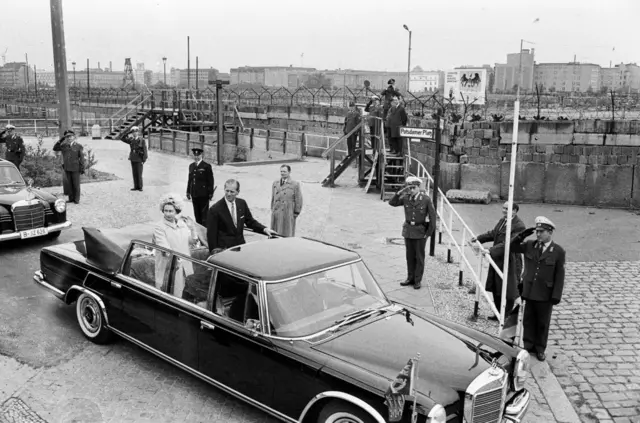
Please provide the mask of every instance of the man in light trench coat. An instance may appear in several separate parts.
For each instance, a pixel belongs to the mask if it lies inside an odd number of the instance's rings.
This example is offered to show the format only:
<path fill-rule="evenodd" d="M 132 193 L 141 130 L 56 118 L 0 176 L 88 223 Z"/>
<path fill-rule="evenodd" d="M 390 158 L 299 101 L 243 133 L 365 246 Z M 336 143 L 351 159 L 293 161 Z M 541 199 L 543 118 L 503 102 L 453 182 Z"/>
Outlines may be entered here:
<path fill-rule="evenodd" d="M 272 186 L 271 217 L 271 229 L 283 236 L 290 237 L 295 236 L 295 226 L 296 220 L 301 211 L 303 203 L 302 193 L 300 183 L 291 179 L 290 174 L 292 168 L 288 165 L 282 165 L 280 169 L 281 179 L 274 181 Z"/>

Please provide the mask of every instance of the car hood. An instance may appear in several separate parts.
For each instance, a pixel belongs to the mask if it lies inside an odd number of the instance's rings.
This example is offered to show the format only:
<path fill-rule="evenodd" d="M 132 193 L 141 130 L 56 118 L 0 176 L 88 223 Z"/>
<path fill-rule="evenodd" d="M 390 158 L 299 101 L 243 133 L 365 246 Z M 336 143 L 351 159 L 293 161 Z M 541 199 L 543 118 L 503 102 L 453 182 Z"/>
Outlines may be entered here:
<path fill-rule="evenodd" d="M 50 202 L 55 202 L 56 197 L 51 194 L 41 190 L 33 189 L 29 190 L 27 187 L 21 186 L 14 186 L 0 185 L 0 205 L 4 205 L 9 206 L 18 201 L 23 200 L 28 200 L 36 198 Z"/>
<path fill-rule="evenodd" d="M 312 347 L 334 358 L 328 364 L 329 368 L 337 360 L 385 378 L 377 387 L 385 390 L 390 380 L 394 380 L 410 358 L 420 354 L 417 390 L 423 395 L 445 406 L 460 400 L 460 396 L 474 379 L 490 366 L 493 359 L 505 356 L 500 361 L 513 357 L 517 354 L 517 350 L 498 339 L 483 333 L 428 314 L 411 314 L 409 323 L 404 313 L 395 313 L 348 330 Z"/>

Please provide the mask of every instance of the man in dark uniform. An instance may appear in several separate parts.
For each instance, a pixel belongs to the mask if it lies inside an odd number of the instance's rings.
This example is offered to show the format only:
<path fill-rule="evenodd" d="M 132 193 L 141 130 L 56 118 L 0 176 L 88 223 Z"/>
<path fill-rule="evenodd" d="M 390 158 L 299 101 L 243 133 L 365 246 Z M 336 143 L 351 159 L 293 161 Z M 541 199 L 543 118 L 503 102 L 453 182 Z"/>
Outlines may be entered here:
<path fill-rule="evenodd" d="M 233 179 L 226 181 L 224 187 L 225 193 L 224 197 L 213 205 L 209 210 L 207 216 L 207 240 L 209 249 L 211 254 L 215 254 L 225 249 L 240 245 L 245 243 L 243 232 L 245 226 L 255 232 L 261 232 L 269 236 L 274 235 L 275 231 L 267 228 L 255 219 L 253 217 L 245 200 L 236 197 L 240 190 L 240 183 Z"/>
<path fill-rule="evenodd" d="M 383 100 L 383 118 L 386 119 L 388 111 L 391 107 L 391 104 L 394 97 L 402 98 L 402 94 L 394 87 L 395 79 L 389 79 L 388 82 L 388 86 L 385 90 L 381 92 L 381 96 L 380 96 Z"/>
<path fill-rule="evenodd" d="M 477 241 L 481 244 L 487 242 L 493 242 L 493 246 L 489 250 L 492 259 L 501 271 L 503 271 L 506 233 L 506 228 L 508 209 L 508 202 L 503 204 L 502 210 L 503 216 L 498 222 L 494 229 L 480 235 L 476 238 L 470 239 L 471 243 Z M 515 299 L 519 296 L 517 288 L 522 270 L 522 264 L 520 255 L 510 251 L 509 258 L 509 274 L 507 278 L 507 287 L 506 294 L 505 315 L 509 314 L 513 308 Z M 488 292 L 492 292 L 494 303 L 499 312 L 501 309 L 502 279 L 497 274 L 492 266 L 489 266 L 485 288 Z M 510 239 L 526 229 L 524 222 L 517 216 L 520 207 L 514 203 L 512 207 L 512 218 Z M 498 317 L 492 315 L 487 319 L 497 321 Z"/>
<path fill-rule="evenodd" d="M 69 201 L 79 205 L 80 199 L 80 174 L 84 174 L 85 169 L 84 154 L 82 145 L 77 142 L 75 134 L 72 130 L 65 131 L 66 136 L 59 140 L 53 147 L 53 151 L 58 151 L 62 152 L 63 164 L 63 169 L 66 177 L 68 189 Z"/>
<path fill-rule="evenodd" d="M 407 270 L 408 275 L 406 280 L 399 285 L 403 286 L 413 285 L 415 289 L 420 289 L 424 270 L 426 241 L 435 232 L 436 216 L 436 211 L 430 198 L 426 192 L 420 190 L 421 179 L 410 175 L 406 180 L 406 186 L 396 193 L 389 201 L 389 205 L 393 207 L 404 206 L 405 218 L 402 233 L 405 243 Z"/>
<path fill-rule="evenodd" d="M 26 151 L 23 139 L 15 133 L 15 125 L 7 124 L 4 131 L 0 132 L 0 143 L 6 143 L 6 148 L 5 159 L 12 163 L 19 169 L 22 162 L 25 156 Z"/>
<path fill-rule="evenodd" d="M 206 217 L 210 201 L 213 197 L 214 191 L 214 178 L 211 165 L 205 162 L 202 157 L 203 153 L 203 149 L 193 147 L 192 151 L 194 155 L 194 162 L 189 165 L 189 171 L 186 197 L 192 201 L 193 205 L 195 221 L 199 224 L 206 225 Z"/>
<path fill-rule="evenodd" d="M 69 184 L 66 173 L 64 170 L 64 163 L 62 155 L 58 155 L 61 167 L 63 168 L 62 177 L 63 190 L 63 194 L 69 198 L 71 198 L 71 192 L 69 186 Z M 64 131 L 63 136 L 57 141 L 60 143 L 65 140 L 66 137 L 71 134 L 75 134 L 74 131 L 69 129 Z"/>
<path fill-rule="evenodd" d="M 400 134 L 400 127 L 405 126 L 408 121 L 408 116 L 404 108 L 400 103 L 398 98 L 394 97 L 392 101 L 391 106 L 386 118 L 386 125 L 388 130 L 390 151 L 391 154 L 395 154 L 402 155 L 402 140 Z"/>
<path fill-rule="evenodd" d="M 355 102 L 350 102 L 349 105 L 350 109 L 345 117 L 344 122 L 343 134 L 346 135 L 358 125 L 361 121 L 361 116 L 359 111 L 356 106 Z M 348 156 L 354 155 L 357 142 L 359 131 L 357 131 L 347 138 Z"/>
<path fill-rule="evenodd" d="M 548 335 L 553 306 L 559 304 L 563 292 L 565 273 L 565 250 L 551 240 L 555 226 L 548 218 L 541 216 L 535 219 L 535 228 L 529 228 L 517 235 L 511 242 L 511 250 L 516 253 L 523 253 L 525 258 L 525 273 L 523 279 L 522 297 L 526 302 L 523 320 L 523 335 L 524 347 L 531 352 L 535 352 L 540 361 L 545 361 Z M 535 231 L 537 240 L 524 240 Z"/>
<path fill-rule="evenodd" d="M 380 99 L 377 95 L 373 95 L 368 103 L 365 107 L 365 112 L 368 112 L 368 123 L 370 131 L 371 146 L 374 152 L 375 152 L 379 144 L 379 140 L 381 124 L 381 119 L 383 115 L 383 109 L 380 103 Z"/>
<path fill-rule="evenodd" d="M 143 137 L 139 133 L 139 129 L 136 125 L 131 128 L 132 134 L 126 134 L 121 140 L 130 145 L 130 152 L 129 159 L 131 163 L 133 179 L 133 183 L 134 187 L 130 191 L 143 191 L 143 165 L 146 161 L 148 157 L 147 146 Z"/>

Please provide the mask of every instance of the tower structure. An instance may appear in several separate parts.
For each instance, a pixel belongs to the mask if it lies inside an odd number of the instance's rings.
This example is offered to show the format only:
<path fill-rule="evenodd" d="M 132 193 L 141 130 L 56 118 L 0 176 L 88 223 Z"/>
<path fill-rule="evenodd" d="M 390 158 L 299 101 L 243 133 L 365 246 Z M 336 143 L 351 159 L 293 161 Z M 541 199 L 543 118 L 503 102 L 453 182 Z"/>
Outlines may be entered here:
<path fill-rule="evenodd" d="M 125 58 L 125 65 L 123 81 L 122 86 L 123 88 L 128 86 L 129 84 L 134 85 L 135 83 L 135 79 L 131 63 L 131 59 L 129 58 Z"/>

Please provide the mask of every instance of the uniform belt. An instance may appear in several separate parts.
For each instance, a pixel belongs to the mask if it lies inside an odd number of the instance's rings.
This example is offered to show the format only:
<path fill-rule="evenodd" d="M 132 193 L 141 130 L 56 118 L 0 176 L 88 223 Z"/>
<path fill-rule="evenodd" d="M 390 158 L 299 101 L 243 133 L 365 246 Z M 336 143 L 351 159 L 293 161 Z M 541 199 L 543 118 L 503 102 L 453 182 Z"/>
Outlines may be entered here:
<path fill-rule="evenodd" d="M 421 225 L 425 225 L 429 223 L 428 221 L 422 222 L 406 221 L 406 223 L 412 226 Z"/>

